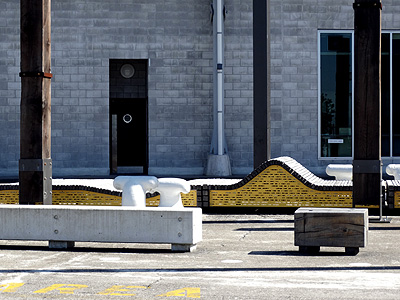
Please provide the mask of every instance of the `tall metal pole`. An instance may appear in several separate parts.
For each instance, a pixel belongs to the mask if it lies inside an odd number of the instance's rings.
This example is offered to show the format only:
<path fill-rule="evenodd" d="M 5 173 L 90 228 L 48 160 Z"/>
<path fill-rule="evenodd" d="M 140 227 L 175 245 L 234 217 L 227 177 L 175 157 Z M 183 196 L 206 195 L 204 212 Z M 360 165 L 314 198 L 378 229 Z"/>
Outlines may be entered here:
<path fill-rule="evenodd" d="M 254 150 L 253 160 L 255 169 L 262 163 L 271 158 L 270 133 L 270 42 L 269 31 L 270 25 L 269 10 L 270 0 L 253 0 L 253 60 L 254 92 L 253 112 L 254 142 L 253 144 Z"/>
<path fill-rule="evenodd" d="M 212 8 L 213 10 L 213 47 L 214 45 L 213 54 L 213 85 L 213 127 L 214 125 L 210 150 L 210 154 L 221 156 L 227 154 L 227 148 L 225 138 L 224 109 L 224 0 L 213 0 Z"/>
<path fill-rule="evenodd" d="M 381 198 L 381 183 L 382 173 L 381 150 L 381 15 L 382 3 L 376 0 L 356 0 L 353 5 L 354 9 L 354 42 L 355 56 L 354 68 L 355 72 L 354 77 L 354 149 L 353 172 L 353 206 L 379 205 Z"/>
<path fill-rule="evenodd" d="M 210 152 L 207 163 L 205 174 L 209 176 L 229 176 L 232 174 L 229 155 L 228 154 L 225 136 L 224 107 L 224 23 L 225 13 L 224 0 L 213 0 L 212 8 L 213 12 L 213 31 L 214 57 L 213 62 L 214 66 L 213 77 L 214 82 L 213 95 L 213 122 L 214 128 L 211 143 Z"/>
<path fill-rule="evenodd" d="M 217 95 L 216 99 L 217 105 L 217 126 L 218 130 L 217 137 L 217 155 L 225 155 L 224 142 L 225 137 L 224 130 L 224 74 L 223 70 L 224 62 L 224 46 L 223 39 L 224 41 L 223 22 L 223 9 L 224 5 L 223 0 L 217 0 L 216 3 L 216 71 Z"/>
<path fill-rule="evenodd" d="M 20 117 L 20 150 L 19 173 L 19 204 L 34 204 L 39 201 L 50 205 L 52 201 L 52 171 L 51 148 L 51 32 L 51 0 L 20 0 L 20 35 L 21 57 L 21 94 Z"/>

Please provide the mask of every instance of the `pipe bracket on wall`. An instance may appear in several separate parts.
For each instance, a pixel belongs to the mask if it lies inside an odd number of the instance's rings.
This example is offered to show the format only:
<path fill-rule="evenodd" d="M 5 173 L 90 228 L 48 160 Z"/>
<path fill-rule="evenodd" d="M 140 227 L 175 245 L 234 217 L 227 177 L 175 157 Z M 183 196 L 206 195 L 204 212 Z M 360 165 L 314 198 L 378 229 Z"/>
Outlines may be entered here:
<path fill-rule="evenodd" d="M 39 77 L 52 79 L 53 75 L 52 73 L 40 72 L 20 72 L 19 75 L 19 77 Z"/>

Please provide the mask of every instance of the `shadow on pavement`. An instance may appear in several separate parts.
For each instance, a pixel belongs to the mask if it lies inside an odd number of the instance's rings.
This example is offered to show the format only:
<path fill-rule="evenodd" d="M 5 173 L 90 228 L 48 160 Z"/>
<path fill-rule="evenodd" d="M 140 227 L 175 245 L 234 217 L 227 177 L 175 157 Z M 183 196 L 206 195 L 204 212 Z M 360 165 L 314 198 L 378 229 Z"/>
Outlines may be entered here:
<path fill-rule="evenodd" d="M 158 249 L 136 248 L 111 248 L 89 247 L 78 247 L 76 246 L 72 248 L 62 249 L 52 249 L 45 246 L 33 246 L 29 245 L 25 246 L 19 245 L 0 245 L 0 250 L 9 250 L 32 251 L 39 251 L 72 252 L 88 252 L 111 253 L 136 253 L 141 254 L 145 253 L 147 254 L 176 253 L 178 252 L 173 252 L 169 249 Z"/>
<path fill-rule="evenodd" d="M 400 266 L 354 266 L 350 267 L 276 267 L 254 268 L 176 268 L 142 269 L 116 269 L 118 268 L 110 269 L 93 268 L 83 269 L 0 269 L 0 273 L 191 273 L 214 272 L 295 272 L 314 271 L 318 272 L 335 271 L 369 271 L 392 270 L 400 270 Z"/>

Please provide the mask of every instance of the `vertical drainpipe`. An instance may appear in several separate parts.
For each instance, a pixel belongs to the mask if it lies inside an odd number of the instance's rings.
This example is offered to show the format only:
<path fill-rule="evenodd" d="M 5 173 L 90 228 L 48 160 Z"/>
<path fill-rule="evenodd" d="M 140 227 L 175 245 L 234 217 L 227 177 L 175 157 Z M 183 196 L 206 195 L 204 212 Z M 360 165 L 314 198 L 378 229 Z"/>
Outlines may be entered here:
<path fill-rule="evenodd" d="M 218 130 L 217 139 L 217 155 L 224 155 L 224 147 L 223 145 L 224 137 L 224 88 L 223 56 L 224 45 L 223 42 L 223 0 L 217 0 L 216 7 L 217 5 L 216 14 L 217 12 L 216 21 L 216 65 L 217 79 L 216 77 L 217 85 L 217 126 Z"/>
<path fill-rule="evenodd" d="M 214 126 L 210 152 L 205 173 L 209 176 L 229 176 L 232 174 L 231 169 L 229 155 L 228 157 L 224 129 L 224 73 L 223 69 L 224 65 L 224 0 L 213 0 L 212 10 L 213 14 L 214 58 L 213 60 L 214 72 L 213 78 L 214 82 L 213 110 Z"/>

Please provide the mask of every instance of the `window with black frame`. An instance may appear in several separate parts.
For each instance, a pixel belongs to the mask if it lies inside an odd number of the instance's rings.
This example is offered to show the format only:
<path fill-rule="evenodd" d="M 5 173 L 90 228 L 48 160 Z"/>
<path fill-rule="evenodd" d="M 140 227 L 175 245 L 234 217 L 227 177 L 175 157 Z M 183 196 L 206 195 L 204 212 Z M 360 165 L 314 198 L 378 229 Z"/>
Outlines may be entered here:
<path fill-rule="evenodd" d="M 320 157 L 352 157 L 352 32 L 347 33 L 320 33 L 320 135 L 321 142 Z"/>
<path fill-rule="evenodd" d="M 353 31 L 334 32 L 330 31 L 319 31 L 319 55 L 320 61 L 319 68 L 320 92 L 319 97 L 320 117 L 320 158 L 352 158 L 352 108 L 353 98 L 352 84 L 353 76 L 352 67 L 353 55 L 352 51 Z M 400 32 L 393 32 L 383 31 L 381 38 L 381 152 L 382 157 L 400 157 L 400 152 L 400 99 Z"/>

